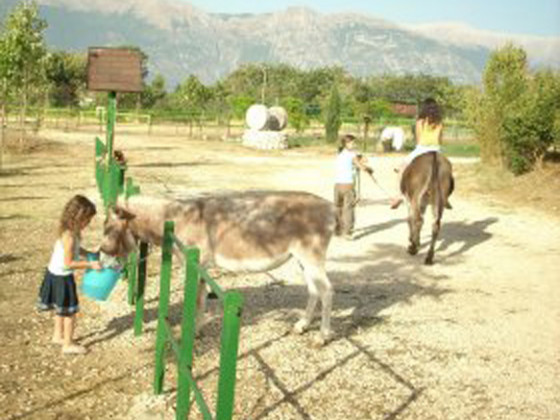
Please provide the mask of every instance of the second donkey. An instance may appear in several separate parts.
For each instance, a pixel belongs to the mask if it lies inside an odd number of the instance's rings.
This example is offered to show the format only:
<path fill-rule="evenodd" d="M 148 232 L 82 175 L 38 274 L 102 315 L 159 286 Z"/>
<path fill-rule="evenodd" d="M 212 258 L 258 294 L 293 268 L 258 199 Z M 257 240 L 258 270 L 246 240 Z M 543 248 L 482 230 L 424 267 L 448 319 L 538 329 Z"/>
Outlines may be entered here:
<path fill-rule="evenodd" d="M 207 196 L 185 200 L 168 200 L 139 196 L 133 196 L 116 207 L 105 222 L 104 236 L 101 251 L 111 255 L 126 255 L 134 249 L 136 239 L 161 246 L 164 221 L 171 220 L 175 222 L 175 235 L 187 246 L 195 245 L 200 248 L 202 266 L 212 265 L 234 272 L 259 272 L 268 271 L 281 265 L 293 257 L 300 263 L 309 294 L 306 310 L 302 318 L 295 324 L 294 329 L 298 334 L 304 332 L 310 326 L 319 298 L 322 306 L 321 329 L 321 343 L 328 341 L 332 335 L 330 321 L 333 296 L 333 288 L 324 269 L 328 245 L 335 230 L 335 212 L 331 202 L 310 193 L 290 191 L 254 191 Z M 199 313 L 204 312 L 205 288 L 199 286 Z"/>

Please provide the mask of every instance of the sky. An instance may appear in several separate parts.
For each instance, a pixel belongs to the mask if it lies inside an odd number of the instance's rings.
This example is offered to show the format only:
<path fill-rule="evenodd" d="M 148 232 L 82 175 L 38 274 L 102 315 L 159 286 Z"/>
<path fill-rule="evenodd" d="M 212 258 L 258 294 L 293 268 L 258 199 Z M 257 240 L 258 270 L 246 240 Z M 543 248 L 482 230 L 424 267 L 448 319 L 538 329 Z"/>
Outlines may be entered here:
<path fill-rule="evenodd" d="M 305 0 L 301 1 L 281 0 L 180 0 L 190 3 L 195 7 L 210 13 L 261 13 L 277 11 L 292 6 L 305 6 L 322 13 L 353 12 L 364 13 L 396 23 L 410 23 L 461 22 L 480 29 L 516 34 L 546 35 L 560 36 L 560 0 L 396 0 Z"/>

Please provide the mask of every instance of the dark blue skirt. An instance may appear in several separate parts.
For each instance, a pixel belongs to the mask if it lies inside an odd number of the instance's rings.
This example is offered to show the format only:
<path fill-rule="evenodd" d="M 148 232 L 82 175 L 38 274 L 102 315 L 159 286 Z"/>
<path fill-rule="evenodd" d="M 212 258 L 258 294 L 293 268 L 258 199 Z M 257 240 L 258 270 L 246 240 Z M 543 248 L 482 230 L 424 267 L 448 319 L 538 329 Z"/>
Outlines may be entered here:
<path fill-rule="evenodd" d="M 40 288 L 37 304 L 37 309 L 40 311 L 54 310 L 57 316 L 71 316 L 75 314 L 79 311 L 79 303 L 74 276 L 73 274 L 62 276 L 54 275 L 47 269 Z"/>

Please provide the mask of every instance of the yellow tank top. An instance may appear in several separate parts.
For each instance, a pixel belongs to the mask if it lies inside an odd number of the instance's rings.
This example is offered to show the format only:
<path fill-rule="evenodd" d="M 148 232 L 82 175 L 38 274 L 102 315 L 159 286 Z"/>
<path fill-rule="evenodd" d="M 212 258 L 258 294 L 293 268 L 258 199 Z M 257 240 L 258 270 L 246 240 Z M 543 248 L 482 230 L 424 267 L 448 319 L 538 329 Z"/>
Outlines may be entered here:
<path fill-rule="evenodd" d="M 441 124 L 435 126 L 431 125 L 426 121 L 421 121 L 418 127 L 419 129 L 417 133 L 417 144 L 424 146 L 439 146 L 439 139 L 442 128 Z"/>

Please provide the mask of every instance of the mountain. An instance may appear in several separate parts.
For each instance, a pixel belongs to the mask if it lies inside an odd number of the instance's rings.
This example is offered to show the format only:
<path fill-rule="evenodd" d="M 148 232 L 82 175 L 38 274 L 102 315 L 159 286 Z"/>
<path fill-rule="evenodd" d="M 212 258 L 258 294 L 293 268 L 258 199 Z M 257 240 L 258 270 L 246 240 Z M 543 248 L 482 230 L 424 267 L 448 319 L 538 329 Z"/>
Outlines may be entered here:
<path fill-rule="evenodd" d="M 560 37 L 551 37 L 516 34 L 508 34 L 482 30 L 479 30 L 462 23 L 446 22 L 434 23 L 414 25 L 408 25 L 407 28 L 412 31 L 424 36 L 441 41 L 447 44 L 462 46 L 468 45 L 472 46 L 476 45 L 484 48 L 493 49 L 499 48 L 508 42 L 511 42 L 524 48 L 529 54 L 529 58 L 532 65 L 537 66 L 541 66 L 560 67 Z"/>
<path fill-rule="evenodd" d="M 482 71 L 491 49 L 504 37 L 498 34 L 483 34 L 484 43 L 472 34 L 481 32 L 469 28 L 437 26 L 402 26 L 367 15 L 353 14 L 322 14 L 306 8 L 289 8 L 281 12 L 255 15 L 250 14 L 238 15 L 209 14 L 187 3 L 177 0 L 38 0 L 42 16 L 50 23 L 45 35 L 49 47 L 77 51 L 86 51 L 88 46 L 139 46 L 149 57 L 148 67 L 151 74 L 160 73 L 166 77 L 169 86 L 173 86 L 190 74 L 195 74 L 204 82 L 212 82 L 226 75 L 244 63 L 256 62 L 285 63 L 304 69 L 335 65 L 343 67 L 356 77 L 387 73 L 403 75 L 407 73 L 446 76 L 458 83 L 475 83 L 480 81 Z M 543 54 L 544 46 L 549 46 L 552 52 L 559 45 L 556 38 L 534 37 L 533 43 L 526 44 L 531 59 L 533 50 L 539 51 L 538 64 L 558 65 L 556 56 Z M 18 0 L 1 0 L 0 19 L 16 4 Z M 470 36 L 463 36 L 469 29 Z"/>

